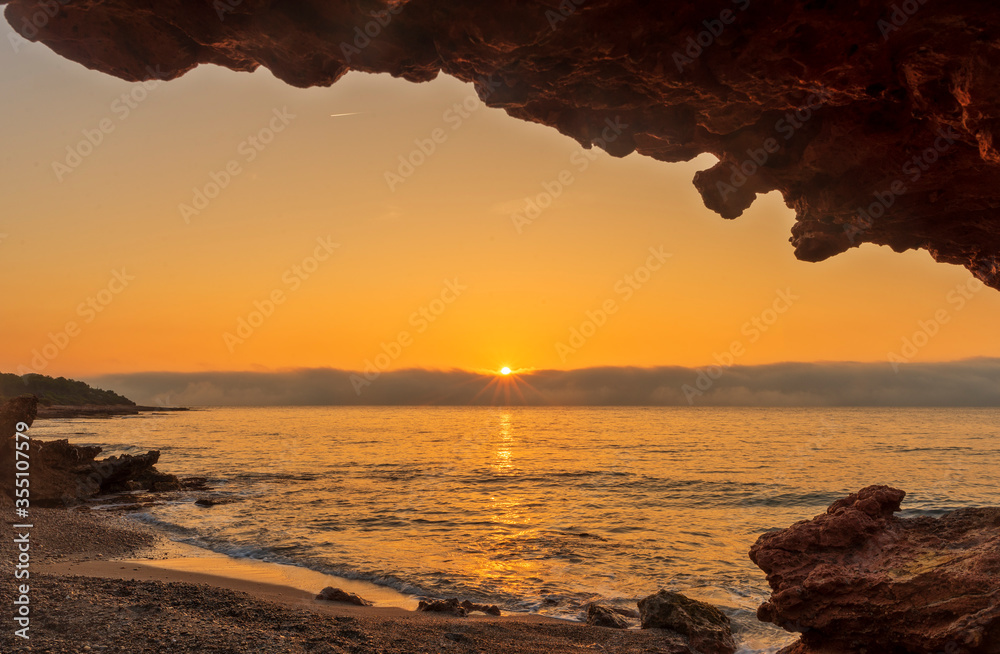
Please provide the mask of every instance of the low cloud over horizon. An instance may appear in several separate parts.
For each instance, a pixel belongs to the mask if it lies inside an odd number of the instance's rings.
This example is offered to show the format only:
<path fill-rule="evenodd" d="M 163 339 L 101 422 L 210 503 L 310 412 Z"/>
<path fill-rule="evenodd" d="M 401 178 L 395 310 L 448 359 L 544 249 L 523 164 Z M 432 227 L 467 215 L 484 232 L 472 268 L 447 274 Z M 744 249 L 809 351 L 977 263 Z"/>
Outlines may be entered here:
<path fill-rule="evenodd" d="M 107 375 L 85 379 L 91 384 L 120 393 L 145 406 L 185 406 L 424 405 L 623 406 L 763 406 L 783 407 L 812 406 L 1000 406 L 1000 359 L 981 358 L 953 362 L 904 364 L 895 369 L 888 363 L 784 363 L 750 366 L 692 368 L 674 367 L 599 367 L 564 371 L 550 370 L 525 371 L 506 377 L 459 370 L 444 371 L 415 369 L 385 372 L 370 381 L 351 371 L 326 368 L 268 372 L 156 372 Z"/>

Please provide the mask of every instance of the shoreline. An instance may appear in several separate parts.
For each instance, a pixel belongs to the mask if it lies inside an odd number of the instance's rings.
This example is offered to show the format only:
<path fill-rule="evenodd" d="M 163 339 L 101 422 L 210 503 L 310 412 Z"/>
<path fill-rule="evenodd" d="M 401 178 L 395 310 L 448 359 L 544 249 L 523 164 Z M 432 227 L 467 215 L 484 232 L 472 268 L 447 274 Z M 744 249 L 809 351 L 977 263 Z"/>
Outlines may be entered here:
<path fill-rule="evenodd" d="M 74 418 L 106 418 L 147 413 L 191 411 L 189 407 L 159 407 L 132 405 L 39 405 L 36 419 L 43 420 Z"/>
<path fill-rule="evenodd" d="M 15 638 L 10 628 L 0 631 L 3 651 L 35 651 L 96 651 L 134 654 L 169 652 L 305 652 L 346 653 L 476 652 L 486 654 L 543 652 L 572 653 L 612 650 L 623 654 L 660 652 L 669 654 L 689 652 L 686 642 L 675 634 L 656 629 L 610 629 L 534 614 L 509 613 L 498 617 L 475 613 L 465 617 L 414 611 L 394 604 L 404 595 L 387 588 L 384 595 L 368 597 L 377 605 L 364 607 L 314 599 L 321 588 L 308 589 L 267 579 L 267 575 L 249 579 L 245 567 L 296 567 L 262 562 L 246 562 L 226 556 L 176 556 L 190 546 L 174 543 L 157 530 L 119 515 L 88 509 L 33 509 L 30 642 Z M 12 538 L 0 541 L 0 591 L 14 593 Z M 372 584 L 345 579 L 349 592 Z M 230 559 L 230 571 L 219 563 Z M 4 521 L 9 534 L 14 522 Z"/>
<path fill-rule="evenodd" d="M 259 587 L 270 594 L 276 589 L 282 589 L 281 596 L 294 599 L 301 595 L 312 601 L 321 588 L 331 586 L 352 593 L 372 602 L 376 608 L 395 608 L 407 611 L 415 611 L 419 603 L 419 598 L 376 583 L 323 573 L 302 566 L 234 556 L 171 540 L 156 528 L 137 523 L 159 535 L 161 539 L 157 546 L 145 556 L 107 560 L 71 560 L 43 564 L 40 571 L 45 573 L 116 577 L 163 581 L 178 580 L 193 583 L 204 583 L 233 590 L 255 589 Z M 142 574 L 131 575 L 133 568 L 139 570 Z"/>

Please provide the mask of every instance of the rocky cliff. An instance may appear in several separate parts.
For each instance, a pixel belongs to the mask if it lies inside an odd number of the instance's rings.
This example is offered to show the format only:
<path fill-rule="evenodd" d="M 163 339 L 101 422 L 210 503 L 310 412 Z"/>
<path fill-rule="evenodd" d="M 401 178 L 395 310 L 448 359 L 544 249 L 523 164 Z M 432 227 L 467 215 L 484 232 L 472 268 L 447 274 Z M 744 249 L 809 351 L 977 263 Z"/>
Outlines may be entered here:
<path fill-rule="evenodd" d="M 990 0 L 862 0 L 854 3 L 825 0 L 709 0 L 698 2 L 644 2 L 620 0 L 497 0 L 478 4 L 456 0 L 305 0 L 220 0 L 200 2 L 125 0 L 0 0 L 16 32 L 84 65 L 129 80 L 172 79 L 205 62 L 247 72 L 263 65 L 294 86 L 331 85 L 350 70 L 387 73 L 419 83 L 443 73 L 474 84 L 482 100 L 518 118 L 551 126 L 588 146 L 596 145 L 619 157 L 634 151 L 664 161 L 685 161 L 708 151 L 721 161 L 693 179 L 707 206 L 727 219 L 739 216 L 760 193 L 779 190 L 798 218 L 790 239 L 800 260 L 819 261 L 869 241 L 897 250 L 926 249 L 938 261 L 962 265 L 987 284 L 1000 289 L 1000 143 L 994 131 L 1000 129 L 1000 14 Z"/>

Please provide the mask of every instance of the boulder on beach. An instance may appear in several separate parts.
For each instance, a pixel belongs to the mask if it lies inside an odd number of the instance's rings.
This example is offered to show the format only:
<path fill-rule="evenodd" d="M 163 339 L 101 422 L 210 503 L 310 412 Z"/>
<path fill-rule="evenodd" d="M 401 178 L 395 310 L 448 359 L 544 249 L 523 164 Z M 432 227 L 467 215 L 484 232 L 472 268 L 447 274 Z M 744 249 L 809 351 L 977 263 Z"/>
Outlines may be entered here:
<path fill-rule="evenodd" d="M 686 637 L 692 649 L 703 654 L 735 654 L 736 647 L 729 618 L 719 609 L 709 604 L 691 599 L 681 594 L 662 590 L 638 601 L 642 629 L 656 628 L 668 630 Z"/>
<path fill-rule="evenodd" d="M 461 601 L 461 605 L 468 613 L 477 612 L 481 612 L 488 615 L 499 616 L 501 615 L 501 611 L 499 607 L 495 605 L 487 605 L 474 603 L 468 600 Z"/>
<path fill-rule="evenodd" d="M 466 617 L 469 613 L 476 612 L 481 612 L 488 615 L 497 616 L 501 616 L 501 611 L 499 607 L 495 605 L 478 604 L 467 600 L 461 601 L 457 598 L 451 598 L 443 600 L 431 600 L 427 601 L 421 600 L 418 605 L 418 611 L 445 613 L 459 617 Z"/>
<path fill-rule="evenodd" d="M 619 629 L 626 629 L 630 626 L 628 620 L 614 610 L 608 607 L 595 604 L 589 604 L 587 608 L 587 616 L 586 621 L 588 625 Z"/>
<path fill-rule="evenodd" d="M 460 601 L 456 597 L 444 600 L 431 600 L 427 601 L 421 600 L 418 605 L 418 611 L 445 613 L 459 617 L 466 617 L 468 613 L 467 609 L 461 605 Z"/>
<path fill-rule="evenodd" d="M 360 606 L 373 606 L 372 602 L 368 601 L 353 593 L 350 593 L 337 588 L 329 587 L 325 587 L 314 599 L 327 601 L 345 603 Z"/>
<path fill-rule="evenodd" d="M 758 618 L 802 635 L 798 643 L 782 651 L 786 654 L 837 654 L 862 651 L 907 654 L 1000 654 L 1000 508 L 958 509 L 938 517 L 897 518 L 905 492 L 888 486 L 870 486 L 832 504 L 825 513 L 782 530 L 762 535 L 749 552 L 750 558 L 765 572 L 773 594 L 758 610 Z"/>

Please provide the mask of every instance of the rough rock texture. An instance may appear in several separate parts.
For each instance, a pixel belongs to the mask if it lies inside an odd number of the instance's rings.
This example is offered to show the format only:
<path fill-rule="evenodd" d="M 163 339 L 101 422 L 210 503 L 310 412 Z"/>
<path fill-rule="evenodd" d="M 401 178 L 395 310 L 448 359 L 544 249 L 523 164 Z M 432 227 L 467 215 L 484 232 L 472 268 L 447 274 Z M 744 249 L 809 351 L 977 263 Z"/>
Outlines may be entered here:
<path fill-rule="evenodd" d="M 38 412 L 38 398 L 32 395 L 25 395 L 9 400 L 0 406 L 0 439 L 10 439 L 15 433 L 19 424 L 23 423 L 29 427 L 33 424 Z"/>
<path fill-rule="evenodd" d="M 38 409 L 38 398 L 31 395 L 24 395 L 10 400 L 0 405 L 0 494 L 9 499 L 14 497 L 16 434 L 20 425 L 21 432 L 30 436 L 30 428 L 36 418 Z M 29 429 L 24 431 L 26 425 Z"/>
<path fill-rule="evenodd" d="M 130 490 L 166 491 L 181 488 L 177 476 L 159 473 L 154 467 L 159 457 L 159 451 L 152 451 L 142 455 L 120 455 L 101 460 L 95 459 L 101 451 L 101 447 L 72 445 L 67 440 L 41 441 L 31 437 L 28 451 L 30 467 L 30 504 L 37 506 L 51 506 L 69 504 L 103 493 Z M 37 399 L 33 395 L 12 399 L 0 408 L 0 475 L 0 493 L 10 496 L 14 496 L 15 427 L 19 421 L 31 425 L 37 412 Z"/>
<path fill-rule="evenodd" d="M 759 194 L 778 189 L 798 217 L 791 236 L 797 258 L 816 262 L 868 241 L 900 251 L 923 247 L 939 261 L 966 266 L 985 283 L 1000 289 L 1000 17 L 992 0 L 833 2 L 829 0 L 646 2 L 619 0 L 496 0 L 485 4 L 450 0 L 303 0 L 292 3 L 251 0 L 137 2 L 133 0 L 0 0 L 15 31 L 87 66 L 129 80 L 172 79 L 205 62 L 247 72 L 263 65 L 294 86 L 331 85 L 350 70 L 385 72 L 419 83 L 444 73 L 474 84 L 482 100 L 518 118 L 552 126 L 588 147 L 596 145 L 619 157 L 634 151 L 664 161 L 684 161 L 708 151 L 722 160 L 693 180 L 707 206 L 727 218 L 737 218 Z"/>
<path fill-rule="evenodd" d="M 368 601 L 353 593 L 350 593 L 337 588 L 329 587 L 325 587 L 316 597 L 317 600 L 331 601 L 336 602 L 346 603 L 359 606 L 373 606 L 372 602 Z"/>
<path fill-rule="evenodd" d="M 421 600 L 418 605 L 418 611 L 441 613 L 445 613 L 459 617 L 466 617 L 469 613 L 461 604 L 457 598 L 451 598 L 446 600 L 433 600 L 427 601 Z"/>
<path fill-rule="evenodd" d="M 832 504 L 826 513 L 783 530 L 762 535 L 750 552 L 750 558 L 766 572 L 773 594 L 758 610 L 758 618 L 802 634 L 800 642 L 784 651 L 788 654 L 846 654 L 861 651 L 906 654 L 1000 654 L 1000 508 L 961 509 L 937 518 L 900 519 L 894 515 L 906 493 L 886 486 L 871 486 Z"/>
<path fill-rule="evenodd" d="M 488 615 L 501 616 L 501 611 L 497 605 L 487 605 L 474 603 L 468 600 L 460 601 L 456 598 L 451 598 L 442 600 L 431 600 L 427 601 L 421 600 L 418 604 L 418 611 L 445 613 L 459 617 L 466 617 L 469 613 L 476 612 L 481 612 Z"/>
<path fill-rule="evenodd" d="M 662 590 L 638 601 L 642 629 L 657 628 L 666 629 L 686 636 L 693 650 L 709 654 L 733 654 L 736 649 L 729 618 L 717 608 L 709 604 L 691 599 L 678 593 Z"/>
<path fill-rule="evenodd" d="M 20 425 L 21 433 L 27 433 L 30 437 L 30 429 L 26 432 L 23 429 L 32 425 L 37 415 L 38 405 L 38 398 L 29 394 L 9 400 L 0 406 L 0 494 L 4 499 L 3 506 L 9 505 L 15 495 L 15 460 L 16 436 Z"/>
<path fill-rule="evenodd" d="M 590 604 L 587 608 L 587 616 L 586 621 L 588 625 L 620 629 L 626 629 L 630 626 L 628 621 L 624 616 L 620 615 L 612 609 L 607 607 L 595 604 Z"/>
<path fill-rule="evenodd" d="M 468 600 L 461 601 L 461 605 L 468 613 L 477 612 L 481 612 L 488 615 L 499 616 L 501 615 L 501 611 L 498 606 L 481 604 L 474 603 Z"/>

